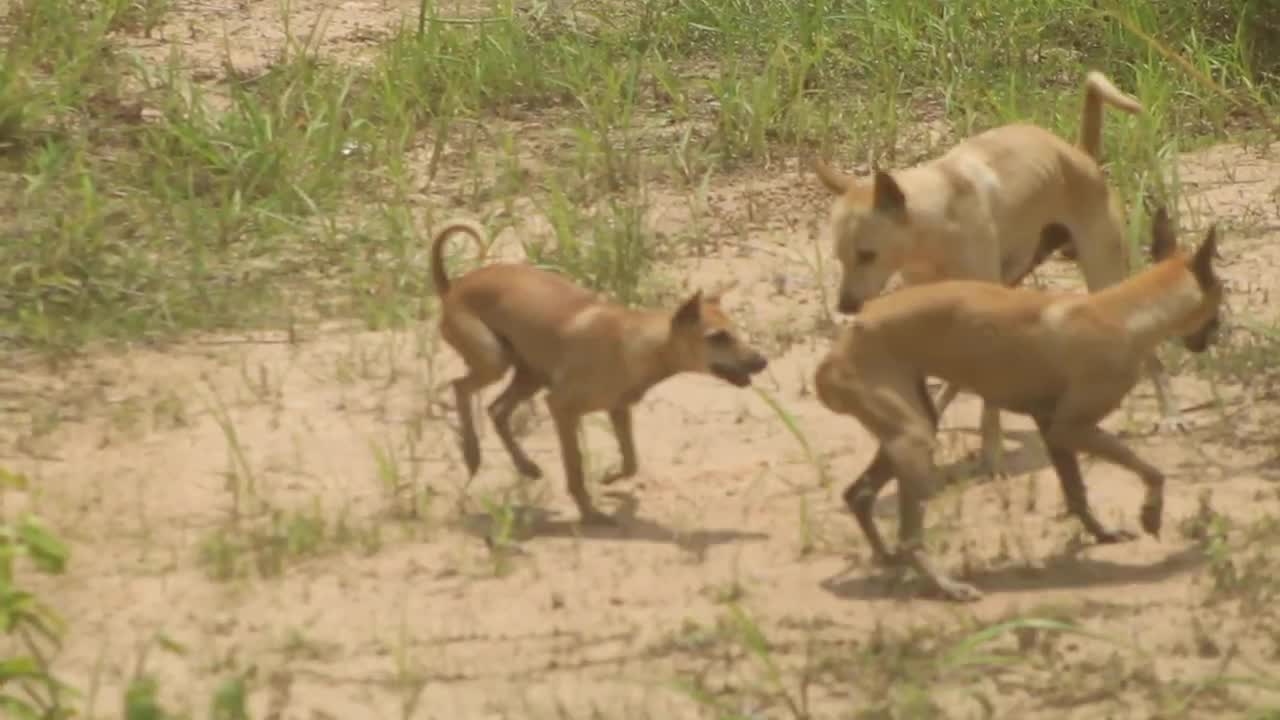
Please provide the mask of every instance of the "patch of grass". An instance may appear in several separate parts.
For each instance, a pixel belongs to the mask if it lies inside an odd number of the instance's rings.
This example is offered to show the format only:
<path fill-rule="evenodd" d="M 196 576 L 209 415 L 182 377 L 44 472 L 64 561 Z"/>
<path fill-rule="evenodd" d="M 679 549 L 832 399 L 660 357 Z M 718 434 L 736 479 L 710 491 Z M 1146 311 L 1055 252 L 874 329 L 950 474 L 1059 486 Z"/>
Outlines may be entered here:
<path fill-rule="evenodd" d="M 421 238 L 403 212 L 409 187 L 449 166 L 452 188 L 462 171 L 473 212 L 491 201 L 534 200 L 556 228 L 554 244 L 536 247 L 536 259 L 634 303 L 656 249 L 644 226 L 645 186 L 674 177 L 688 183 L 742 163 L 771 163 L 815 146 L 845 166 L 864 159 L 902 165 L 936 150 L 915 128 L 931 122 L 948 138 L 1012 119 L 1042 122 L 1070 136 L 1075 132 L 1083 70 L 1097 66 L 1140 97 L 1149 112 L 1137 121 L 1110 120 L 1105 143 L 1117 184 L 1129 195 L 1165 189 L 1169 149 L 1262 124 L 1276 106 L 1276 13 L 1261 0 L 1182 0 L 1168 3 L 996 0 L 942 5 L 926 0 L 855 5 L 827 0 L 799 5 L 781 0 L 658 0 L 596 7 L 571 24 L 547 15 L 533 18 L 497 1 L 484 22 L 450 23 L 428 2 L 418 28 L 404 28 L 378 49 L 369 67 L 339 67 L 316 54 L 319 27 L 282 50 L 279 61 L 253 77 L 227 67 L 218 92 L 188 81 L 177 66 L 140 66 L 118 49 L 119 37 L 156 28 L 172 7 L 164 0 L 25 0 L 14 3 L 6 20 L 11 38 L 0 64 L 0 187 L 0 267 L 0 337 L 26 346 L 66 352 L 98 339 L 161 339 L 191 330 L 292 324 L 299 317 L 355 313 L 378 325 L 402 325 L 426 311 Z M 497 140 L 506 119 L 549 113 L 570 145 L 538 158 L 547 168 L 535 176 L 520 168 L 526 149 Z M 486 168 L 495 156 L 506 177 L 496 185 Z M 597 211 L 566 211 L 589 200 Z"/>
<path fill-rule="evenodd" d="M 624 304 L 635 304 L 646 296 L 644 283 L 656 258 L 656 250 L 644 223 L 644 202 L 634 198 L 610 198 L 592 214 L 584 216 L 565 193 L 553 186 L 548 194 L 546 214 L 553 227 L 554 237 L 551 241 L 524 240 L 525 255 L 535 264 L 565 272 L 590 288 L 609 293 Z"/>
<path fill-rule="evenodd" d="M 60 575 L 65 573 L 70 554 L 62 539 L 48 529 L 40 519 L 28 512 L 14 519 L 0 513 L 0 631 L 8 638 L 7 647 L 0 656 L 0 707 L 5 717 L 62 719 L 73 716 L 69 702 L 78 694 L 62 681 L 52 667 L 52 660 L 60 646 L 65 633 L 65 623 L 46 598 L 36 592 L 27 573 L 32 569 L 43 575 Z M 14 490 L 26 490 L 30 484 L 25 476 L 0 468 L 0 511 L 5 495 Z"/>
<path fill-rule="evenodd" d="M 215 528 L 201 543 L 199 559 L 213 578 L 224 581 L 254 575 L 265 578 L 278 577 L 284 572 L 289 562 L 319 554 L 337 534 L 328 524 L 318 505 L 307 510 L 296 511 L 266 510 L 262 516 Z"/>
<path fill-rule="evenodd" d="M 734 604 L 711 627 L 689 623 L 679 636 L 662 644 L 661 651 L 679 658 L 682 673 L 676 685 L 700 705 L 722 718 L 758 717 L 761 713 L 793 718 L 825 717 L 832 707 L 857 707 L 856 718 L 987 716 L 1019 706 L 1018 695 L 1040 710 L 1100 712 L 1126 706 L 1128 695 L 1145 696 L 1163 717 L 1192 717 L 1205 712 L 1239 712 L 1265 707 L 1247 693 L 1231 693 L 1231 688 L 1272 694 L 1280 687 L 1263 668 L 1231 673 L 1227 663 L 1218 663 L 1216 671 L 1187 680 L 1163 681 L 1152 668 L 1153 659 L 1142 649 L 1090 628 L 1090 618 L 1106 609 L 1084 607 L 1046 608 L 988 623 L 926 623 L 910 628 L 891 628 L 877 624 L 873 632 L 850 635 L 844 627 L 827 619 L 784 620 L 765 623 Z M 1094 646 L 1095 652 L 1082 652 L 1084 646 Z"/>

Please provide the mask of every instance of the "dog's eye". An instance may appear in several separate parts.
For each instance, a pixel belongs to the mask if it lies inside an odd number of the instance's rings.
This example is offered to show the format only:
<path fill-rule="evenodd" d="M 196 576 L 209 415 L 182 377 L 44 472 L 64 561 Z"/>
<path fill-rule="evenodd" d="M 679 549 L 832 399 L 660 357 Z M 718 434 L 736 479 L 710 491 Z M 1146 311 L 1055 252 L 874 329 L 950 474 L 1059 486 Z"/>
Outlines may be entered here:
<path fill-rule="evenodd" d="M 709 332 L 706 336 L 708 342 L 715 345 L 724 345 L 729 344 L 732 340 L 731 334 L 726 330 L 721 329 Z"/>
<path fill-rule="evenodd" d="M 877 256 L 877 252 L 870 250 L 859 250 L 856 254 L 856 263 L 865 265 L 873 263 Z"/>

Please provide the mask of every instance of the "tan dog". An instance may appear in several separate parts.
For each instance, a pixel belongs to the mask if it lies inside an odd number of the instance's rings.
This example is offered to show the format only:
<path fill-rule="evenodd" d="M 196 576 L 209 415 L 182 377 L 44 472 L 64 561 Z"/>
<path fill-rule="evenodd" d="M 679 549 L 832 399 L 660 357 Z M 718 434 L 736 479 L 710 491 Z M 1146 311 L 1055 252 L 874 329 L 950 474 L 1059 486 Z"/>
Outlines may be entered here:
<path fill-rule="evenodd" d="M 967 601 L 981 596 L 974 587 L 948 578 L 927 559 L 922 548 L 925 501 L 933 488 L 937 469 L 931 458 L 938 419 L 924 385 L 925 377 L 936 377 L 979 395 L 989 406 L 1033 417 L 1048 451 L 1069 509 L 1100 543 L 1133 539 L 1132 533 L 1107 531 L 1092 514 L 1076 457 L 1082 451 L 1132 470 L 1147 488 L 1140 516 L 1143 529 L 1158 536 L 1163 502 L 1163 474 L 1097 425 L 1118 406 L 1140 377 L 1143 362 L 1158 343 L 1179 336 L 1190 351 L 1204 352 L 1216 333 L 1223 288 L 1212 267 L 1217 233 L 1213 228 L 1192 257 L 1179 252 L 1168 215 L 1161 208 L 1154 219 L 1152 253 L 1157 265 L 1112 287 L 1090 294 L 1050 293 L 975 281 L 954 280 L 905 288 L 870 301 L 838 339 L 815 373 L 818 400 L 830 410 L 855 417 L 881 442 L 877 454 L 861 476 L 846 489 L 843 497 L 870 543 L 875 560 L 882 564 L 909 564 L 946 597 Z M 896 475 L 899 495 L 899 551 L 890 555 L 874 523 L 872 509 L 878 493 Z M 1062 227 L 1052 226 L 1044 234 L 1061 236 Z"/>
<path fill-rule="evenodd" d="M 634 475 L 638 469 L 630 409 L 656 384 L 681 372 L 709 373 L 739 387 L 749 386 L 752 376 L 766 368 L 766 358 L 739 338 L 719 303 L 721 293 L 696 292 L 674 312 L 640 311 L 618 306 L 554 273 L 523 264 L 490 264 L 450 281 L 443 265 L 443 243 L 453 232 L 465 232 L 481 243 L 481 231 L 471 222 L 457 221 L 445 225 L 436 235 L 432 247 L 433 282 L 442 301 L 441 336 L 466 361 L 468 373 L 452 382 L 461 429 L 462 453 L 471 476 L 479 469 L 480 452 L 472 415 L 472 395 L 514 368 L 513 379 L 489 408 L 490 417 L 517 470 L 526 477 L 540 477 L 542 472 L 517 443 L 510 428 L 510 415 L 519 404 L 547 387 L 546 403 L 556 427 L 569 492 L 585 522 L 608 523 L 611 519 L 594 508 L 585 486 L 578 432 L 582 414 L 607 410 L 621 453 L 621 468 L 604 482 Z"/>
<path fill-rule="evenodd" d="M 935 160 L 891 174 L 878 170 L 869 182 L 838 174 L 819 159 L 813 163 L 821 183 L 835 195 L 827 227 L 842 271 L 837 308 L 841 313 L 856 314 L 867 300 L 881 293 L 890 277 L 898 273 L 906 285 L 949 279 L 971 279 L 1015 285 L 1055 249 L 1073 250 L 1091 292 L 1116 284 L 1130 273 L 1123 237 L 1123 210 L 1109 189 L 1099 162 L 1104 102 L 1133 114 L 1141 111 L 1140 103 L 1116 89 L 1101 73 L 1091 72 L 1086 76 L 1079 146 L 1074 146 L 1041 127 L 1020 123 L 998 127 L 969 138 Z M 984 405 L 982 416 L 982 461 L 990 474 L 1001 475 L 999 413 Z M 1153 353 L 1150 368 L 1166 430 L 1183 427 L 1181 415 L 1172 402 L 1166 373 Z M 939 413 L 953 400 L 957 389 L 950 385 L 939 396 Z M 1041 230 L 1052 224 L 1066 230 L 1045 239 Z"/>

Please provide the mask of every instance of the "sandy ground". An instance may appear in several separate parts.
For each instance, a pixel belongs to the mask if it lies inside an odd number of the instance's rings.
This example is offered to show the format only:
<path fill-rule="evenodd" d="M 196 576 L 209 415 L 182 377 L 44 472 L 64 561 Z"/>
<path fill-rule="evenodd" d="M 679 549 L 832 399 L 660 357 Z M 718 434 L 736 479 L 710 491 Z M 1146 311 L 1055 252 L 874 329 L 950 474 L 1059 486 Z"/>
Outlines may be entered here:
<path fill-rule="evenodd" d="M 875 448 L 855 422 L 826 413 L 811 395 L 811 374 L 831 335 L 815 265 L 814 229 L 825 199 L 790 163 L 769 172 L 722 177 L 701 209 L 716 246 L 674 263 L 671 275 L 700 283 L 736 278 L 727 308 L 773 358 L 758 386 L 791 414 L 812 449 L 813 459 L 761 395 L 702 377 L 678 377 L 654 389 L 636 413 L 642 472 L 632 481 L 590 490 L 622 519 L 619 530 L 580 529 L 564 488 L 552 427 L 539 403 L 522 412 L 523 441 L 548 478 L 519 482 L 487 422 L 481 426 L 485 465 L 468 487 L 440 386 L 461 367 L 428 323 L 411 333 L 370 333 L 334 325 L 307 331 L 293 344 L 281 336 L 203 338 L 171 349 L 96 355 L 51 372 L 31 364 L 1 381 L 0 458 L 36 481 L 34 491 L 10 501 L 36 509 L 73 542 L 73 572 L 42 584 L 71 624 L 70 640 L 56 662 L 71 683 L 96 690 L 97 716 L 114 718 L 121 690 L 146 646 L 159 636 L 181 645 L 181 654 L 152 646 L 146 659 L 167 701 L 201 715 L 215 685 L 233 673 L 250 673 L 255 718 L 697 717 L 694 685 L 743 717 L 791 717 L 785 698 L 805 697 L 812 717 L 848 717 L 872 707 L 897 707 L 892 717 L 983 717 L 989 701 L 998 717 L 1156 717 L 1166 684 L 1216 673 L 1230 651 L 1266 665 L 1279 649 L 1265 618 L 1206 603 L 1216 577 L 1186 531 L 1207 490 L 1214 510 L 1243 524 L 1277 500 L 1271 387 L 1192 372 L 1193 362 L 1169 352 L 1177 397 L 1196 427 L 1185 437 L 1156 436 L 1153 388 L 1145 381 L 1107 423 L 1169 473 L 1165 536 L 1119 546 L 1091 547 L 1062 512 L 1056 483 L 1027 421 L 1004 416 L 1014 480 L 948 491 L 929 507 L 940 562 L 986 591 L 985 600 L 964 608 L 923 598 L 870 567 L 866 547 L 838 497 Z M 1269 325 L 1280 234 L 1280 160 L 1255 150 L 1223 146 L 1179 160 L 1187 194 L 1181 216 L 1184 243 L 1198 240 L 1210 215 L 1226 223 L 1222 270 L 1231 283 L 1231 316 Z M 1018 636 L 1028 660 L 1017 674 L 945 672 L 928 661 L 969 629 L 1025 613 L 1070 619 L 1126 647 L 1080 637 Z M 201 39 L 225 20 L 237 64 L 262 61 L 281 39 L 247 29 L 270 21 L 273 3 L 181 3 L 154 42 L 177 42 L 194 65 L 220 62 L 220 49 Z M 1091 498 L 1106 523 L 1135 529 L 1140 483 L 1110 466 L 1088 464 Z M 344 54 L 377 38 L 403 2 L 353 2 L 333 14 L 328 36 Z M 977 402 L 965 395 L 944 416 L 943 442 L 954 459 L 976 447 Z M 732 621 L 738 608 L 768 638 L 785 687 L 776 693 L 764 660 L 745 649 L 750 632 Z M 586 429 L 592 476 L 616 462 L 616 448 L 602 416 Z M 655 197 L 650 222 L 657 229 L 686 222 L 687 203 Z M 1039 273 L 1045 282 L 1080 286 L 1074 267 L 1055 261 Z M 1238 325 L 1228 334 L 1232 346 L 1248 346 L 1251 331 Z M 294 2 L 299 18 L 315 18 L 320 4 Z M 879 511 L 889 523 L 896 508 L 891 488 Z"/>

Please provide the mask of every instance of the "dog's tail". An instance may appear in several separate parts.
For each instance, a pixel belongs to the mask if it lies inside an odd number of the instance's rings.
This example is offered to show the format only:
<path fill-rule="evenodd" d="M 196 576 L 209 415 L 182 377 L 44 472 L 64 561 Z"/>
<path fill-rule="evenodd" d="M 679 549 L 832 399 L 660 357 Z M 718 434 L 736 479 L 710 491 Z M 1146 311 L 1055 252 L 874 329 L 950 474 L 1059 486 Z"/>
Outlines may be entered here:
<path fill-rule="evenodd" d="M 1084 101 L 1079 143 L 1081 148 L 1096 161 L 1100 162 L 1101 155 L 1103 104 L 1109 104 L 1131 114 L 1136 114 L 1142 111 L 1142 106 L 1137 100 L 1116 88 L 1105 75 L 1097 71 L 1091 71 L 1087 73 L 1084 85 Z"/>
<path fill-rule="evenodd" d="M 848 191 L 853 184 L 853 178 L 842 174 L 817 157 L 812 157 L 810 161 L 810 165 L 817 175 L 823 185 L 832 193 L 836 195 L 841 195 Z"/>
<path fill-rule="evenodd" d="M 459 219 L 448 222 L 437 232 L 433 240 L 431 251 L 432 277 L 437 294 L 442 297 L 447 293 L 450 283 L 444 264 L 443 249 L 445 240 L 456 232 L 463 232 L 471 236 L 480 248 L 482 260 L 487 249 L 481 228 L 472 221 Z"/>

